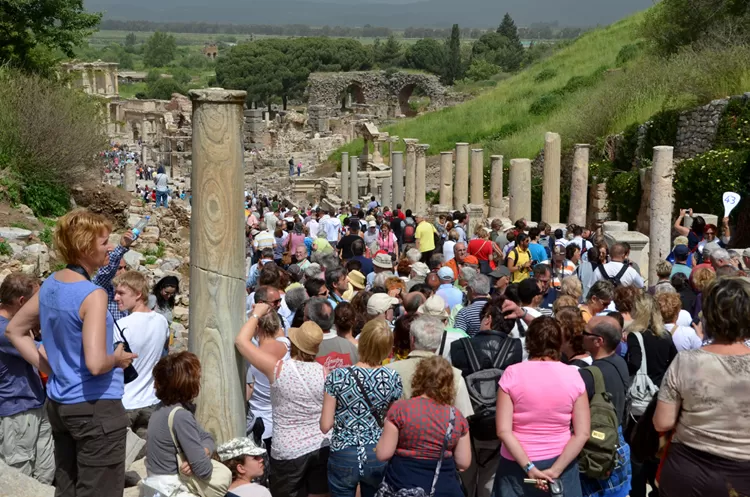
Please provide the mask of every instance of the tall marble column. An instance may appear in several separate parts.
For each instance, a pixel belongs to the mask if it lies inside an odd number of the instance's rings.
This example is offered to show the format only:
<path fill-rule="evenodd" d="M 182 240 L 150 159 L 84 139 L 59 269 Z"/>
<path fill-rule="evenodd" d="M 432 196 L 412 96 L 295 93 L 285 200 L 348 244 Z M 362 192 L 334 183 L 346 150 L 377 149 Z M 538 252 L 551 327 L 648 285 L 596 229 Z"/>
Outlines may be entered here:
<path fill-rule="evenodd" d="M 587 217 L 588 183 L 589 153 L 589 144 L 575 144 L 571 181 L 571 193 L 568 220 L 568 224 L 574 224 L 580 226 L 585 226 Z"/>
<path fill-rule="evenodd" d="M 454 209 L 463 211 L 464 205 L 469 203 L 469 143 L 456 143 L 455 173 L 454 192 Z"/>
<path fill-rule="evenodd" d="M 503 155 L 491 155 L 491 174 L 490 197 L 489 218 L 498 218 L 502 216 L 503 194 Z"/>
<path fill-rule="evenodd" d="M 341 175 L 341 185 L 340 183 L 341 195 L 342 201 L 347 202 L 349 199 L 350 190 L 349 192 L 349 152 L 342 152 Z"/>
<path fill-rule="evenodd" d="M 656 273 L 657 264 L 668 256 L 671 247 L 672 211 L 674 202 L 673 187 L 674 166 L 673 161 L 673 146 L 656 146 L 653 150 L 653 162 L 651 178 L 650 211 L 650 229 L 649 233 L 650 245 L 648 279 L 647 283 L 650 285 L 655 284 L 658 280 Z"/>
<path fill-rule="evenodd" d="M 426 144 L 418 144 L 416 150 L 416 176 L 415 199 L 416 200 L 415 207 L 416 211 L 424 215 L 426 214 L 427 205 L 426 198 L 426 151 L 430 146 Z"/>
<path fill-rule="evenodd" d="M 531 220 L 531 161 L 528 159 L 512 159 L 510 164 L 509 179 L 509 215 L 512 223 L 522 218 L 528 221 Z"/>
<path fill-rule="evenodd" d="M 471 179 L 470 184 L 470 199 L 472 204 L 479 205 L 484 205 L 483 176 L 483 149 L 471 149 L 471 158 L 470 175 Z"/>
<path fill-rule="evenodd" d="M 363 149 L 362 153 L 360 157 L 360 163 L 362 166 L 363 170 L 367 168 L 367 164 L 370 160 L 370 155 L 369 151 L 370 141 L 367 137 L 363 137 Z"/>
<path fill-rule="evenodd" d="M 244 174 L 242 124 L 246 92 L 212 88 L 189 91 L 192 102 L 192 180 L 194 184 L 190 238 L 190 279 L 191 283 L 189 316 L 190 330 L 188 348 L 199 357 L 202 369 L 196 416 L 201 426 L 212 433 L 217 444 L 245 435 L 245 365 L 234 344 L 235 336 L 245 321 L 245 261 L 244 210 L 236 208 L 244 203 Z"/>
<path fill-rule="evenodd" d="M 404 179 L 403 156 L 403 152 L 394 150 L 392 152 L 392 160 L 393 162 L 391 171 L 392 173 L 392 199 L 393 204 L 390 208 L 395 209 L 396 205 L 401 204 L 403 207 L 404 201 Z"/>
<path fill-rule="evenodd" d="M 349 199 L 353 205 L 357 205 L 359 202 L 359 188 L 358 167 L 360 158 L 355 156 L 350 158 L 350 194 Z"/>
<path fill-rule="evenodd" d="M 446 152 L 441 152 L 440 163 L 440 188 L 439 192 L 440 198 L 440 204 L 449 207 L 453 206 L 453 152 L 448 151 Z"/>
<path fill-rule="evenodd" d="M 394 206 L 392 200 L 392 187 L 391 189 L 392 182 L 392 178 L 387 177 L 382 180 L 381 187 L 381 197 L 380 202 L 383 207 L 387 206 L 392 209 Z"/>
<path fill-rule="evenodd" d="M 129 192 L 136 192 L 136 166 L 135 162 L 126 161 L 123 173 L 124 177 L 123 176 L 124 189 Z"/>
<path fill-rule="evenodd" d="M 405 182 L 405 203 L 404 208 L 414 210 L 416 207 L 416 157 L 417 139 L 409 139 L 405 138 L 404 140 L 406 147 L 406 159 Z"/>
<path fill-rule="evenodd" d="M 560 134 L 549 132 L 545 135 L 544 158 L 543 183 L 542 214 L 542 220 L 550 224 L 559 224 L 560 218 L 560 186 L 561 164 L 561 141 Z"/>

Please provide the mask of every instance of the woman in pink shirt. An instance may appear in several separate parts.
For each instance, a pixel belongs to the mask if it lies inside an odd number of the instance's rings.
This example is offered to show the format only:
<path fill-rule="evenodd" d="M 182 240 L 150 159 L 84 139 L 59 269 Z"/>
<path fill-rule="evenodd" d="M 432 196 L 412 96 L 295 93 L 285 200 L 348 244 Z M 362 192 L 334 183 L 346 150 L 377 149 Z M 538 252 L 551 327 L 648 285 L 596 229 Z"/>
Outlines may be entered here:
<path fill-rule="evenodd" d="M 378 245 L 379 249 L 384 251 L 390 254 L 395 254 L 398 259 L 399 254 L 397 238 L 395 236 L 391 231 L 389 223 L 382 223 L 380 233 L 378 239 Z"/>
<path fill-rule="evenodd" d="M 566 497 L 578 497 L 582 495 L 576 458 L 588 439 L 590 430 L 589 404 L 584 383 L 576 368 L 571 368 L 560 361 L 563 333 L 558 323 L 551 317 L 539 317 L 532 322 L 527 331 L 525 345 L 529 355 L 528 361 L 510 366 L 505 370 L 499 382 L 496 423 L 498 437 L 502 441 L 501 455 L 494 484 L 494 492 L 497 497 L 547 496 L 547 482 L 560 479 Z M 537 480 L 537 486 L 523 483 L 526 478 Z"/>

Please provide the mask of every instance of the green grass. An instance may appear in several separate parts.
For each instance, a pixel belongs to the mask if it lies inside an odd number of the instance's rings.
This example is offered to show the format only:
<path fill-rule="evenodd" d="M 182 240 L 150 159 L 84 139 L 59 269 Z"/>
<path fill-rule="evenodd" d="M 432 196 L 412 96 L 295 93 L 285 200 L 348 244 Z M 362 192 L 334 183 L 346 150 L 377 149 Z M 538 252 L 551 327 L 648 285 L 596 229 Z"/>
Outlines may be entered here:
<path fill-rule="evenodd" d="M 588 32 L 574 42 L 526 69 L 499 82 L 495 87 L 460 105 L 399 122 L 382 130 L 403 138 L 416 138 L 429 145 L 428 154 L 433 155 L 453 149 L 456 142 L 466 142 L 484 149 L 485 165 L 489 164 L 491 154 L 502 154 L 507 160 L 518 157 L 534 158 L 543 147 L 544 134 L 548 131 L 560 132 L 565 147 L 588 142 L 592 144 L 607 134 L 620 132 L 630 123 L 641 123 L 660 110 L 684 108 L 705 103 L 713 99 L 750 90 L 750 67 L 742 62 L 750 59 L 750 48 L 738 47 L 682 53 L 668 60 L 652 58 L 643 48 L 639 33 L 644 16 L 642 12 L 607 27 Z M 338 162 L 342 151 L 359 153 L 363 145 L 360 139 L 336 151 L 330 159 Z M 403 150 L 403 143 L 396 147 Z"/>
<path fill-rule="evenodd" d="M 134 98 L 137 93 L 141 92 L 145 93 L 147 90 L 147 83 L 120 83 L 119 86 L 119 94 L 121 98 Z"/>
<path fill-rule="evenodd" d="M 20 222 L 13 222 L 9 224 L 12 226 L 11 227 L 27 230 L 31 229 L 30 228 L 26 223 Z"/>

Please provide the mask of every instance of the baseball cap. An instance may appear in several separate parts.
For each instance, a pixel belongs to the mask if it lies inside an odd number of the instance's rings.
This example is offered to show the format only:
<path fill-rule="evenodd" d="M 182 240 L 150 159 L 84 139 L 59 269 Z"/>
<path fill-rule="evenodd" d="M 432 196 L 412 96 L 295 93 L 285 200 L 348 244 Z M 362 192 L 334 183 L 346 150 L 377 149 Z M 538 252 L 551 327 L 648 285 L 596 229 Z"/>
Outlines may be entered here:
<path fill-rule="evenodd" d="M 497 279 L 504 277 L 509 277 L 511 273 L 509 269 L 505 266 L 500 265 L 496 269 L 489 273 L 489 277 L 490 276 Z"/>
<path fill-rule="evenodd" d="M 421 262 L 417 262 L 412 264 L 411 269 L 417 276 L 422 277 L 426 277 L 429 272 L 429 267 L 425 264 Z"/>
<path fill-rule="evenodd" d="M 442 318 L 448 318 L 449 315 L 446 309 L 446 304 L 444 299 L 438 295 L 432 295 L 417 310 L 417 314 L 436 316 Z"/>
<path fill-rule="evenodd" d="M 478 265 L 479 263 L 478 259 L 475 257 L 477 256 L 469 255 L 464 258 L 464 263 L 467 264 Z"/>
<path fill-rule="evenodd" d="M 258 447 L 252 439 L 247 437 L 237 437 L 217 447 L 217 453 L 220 461 L 224 462 L 237 457 L 244 456 L 258 456 L 265 455 L 267 451 L 263 447 Z"/>
<path fill-rule="evenodd" d="M 685 245 L 678 245 L 674 247 L 673 252 L 674 256 L 681 259 L 687 257 L 689 253 L 689 248 Z"/>
<path fill-rule="evenodd" d="M 368 228 L 373 228 L 377 227 L 377 224 L 375 220 L 370 220 L 368 223 Z"/>
<path fill-rule="evenodd" d="M 385 293 L 377 293 L 372 295 L 368 301 L 367 308 L 368 314 L 373 315 L 383 314 L 392 306 L 401 303 L 398 299 L 394 298 Z"/>
<path fill-rule="evenodd" d="M 437 273 L 440 280 L 450 280 L 452 281 L 456 278 L 452 269 L 448 267 L 443 267 L 439 269 Z"/>

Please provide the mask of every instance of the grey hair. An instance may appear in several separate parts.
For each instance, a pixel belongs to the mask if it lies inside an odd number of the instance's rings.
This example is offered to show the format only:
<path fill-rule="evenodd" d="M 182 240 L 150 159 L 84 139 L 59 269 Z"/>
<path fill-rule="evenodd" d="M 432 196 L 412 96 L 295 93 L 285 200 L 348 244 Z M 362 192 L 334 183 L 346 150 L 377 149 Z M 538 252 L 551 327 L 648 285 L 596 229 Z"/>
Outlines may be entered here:
<path fill-rule="evenodd" d="M 316 238 L 323 238 L 327 240 L 327 235 L 325 231 L 324 230 L 320 230 L 317 234 Z"/>
<path fill-rule="evenodd" d="M 720 260 L 727 261 L 731 260 L 731 258 L 727 250 L 722 248 L 718 248 L 718 249 L 711 251 L 710 254 L 711 259 L 719 261 Z"/>
<path fill-rule="evenodd" d="M 431 352 L 435 352 L 440 346 L 444 329 L 443 321 L 439 317 L 433 316 L 422 315 L 413 321 L 410 327 L 410 333 L 413 340 L 413 350 L 418 350 Z"/>
<path fill-rule="evenodd" d="M 334 324 L 334 312 L 331 303 L 324 297 L 315 297 L 309 299 L 305 307 L 306 317 L 311 321 L 317 324 L 325 332 L 330 331 Z"/>
<path fill-rule="evenodd" d="M 295 286 L 287 291 L 284 298 L 287 306 L 290 311 L 294 312 L 298 310 L 307 299 L 308 297 L 304 287 L 299 286 Z"/>
<path fill-rule="evenodd" d="M 601 300 L 613 300 L 614 296 L 614 291 L 615 287 L 610 281 L 606 280 L 599 280 L 592 285 L 587 296 L 587 301 L 590 301 L 593 297 L 597 297 Z"/>
<path fill-rule="evenodd" d="M 339 261 L 338 257 L 334 254 L 330 253 L 323 253 L 315 252 L 312 257 L 312 261 L 318 263 L 324 271 L 329 271 L 339 266 Z"/>
<path fill-rule="evenodd" d="M 381 288 L 386 289 L 386 280 L 389 278 L 394 276 L 394 273 L 390 271 L 387 271 L 376 274 L 373 283 L 373 288 Z"/>
<path fill-rule="evenodd" d="M 267 225 L 265 221 L 260 221 L 258 224 L 258 230 L 260 231 L 264 231 L 267 229 Z"/>
<path fill-rule="evenodd" d="M 592 329 L 592 333 L 600 336 L 603 340 L 607 352 L 613 352 L 621 341 L 622 339 L 622 329 L 616 319 L 607 317 L 609 318 L 600 320 Z"/>
<path fill-rule="evenodd" d="M 491 287 L 489 278 L 485 275 L 479 274 L 468 282 L 468 285 L 471 289 L 474 295 L 488 295 Z"/>
<path fill-rule="evenodd" d="M 321 277 L 322 273 L 321 266 L 317 263 L 312 263 L 304 270 L 304 275 L 305 279 L 324 279 Z"/>
<path fill-rule="evenodd" d="M 658 295 L 664 293 L 677 293 L 677 291 L 674 286 L 670 283 L 671 284 L 659 284 L 655 286 L 654 291 L 654 295 Z"/>
<path fill-rule="evenodd" d="M 472 281 L 480 273 L 476 269 L 469 267 L 462 267 L 459 271 L 460 278 L 465 280 L 468 282 Z"/>
<path fill-rule="evenodd" d="M 421 259 L 421 253 L 418 249 L 414 248 L 407 250 L 406 256 L 412 263 L 416 262 L 419 262 Z"/>

